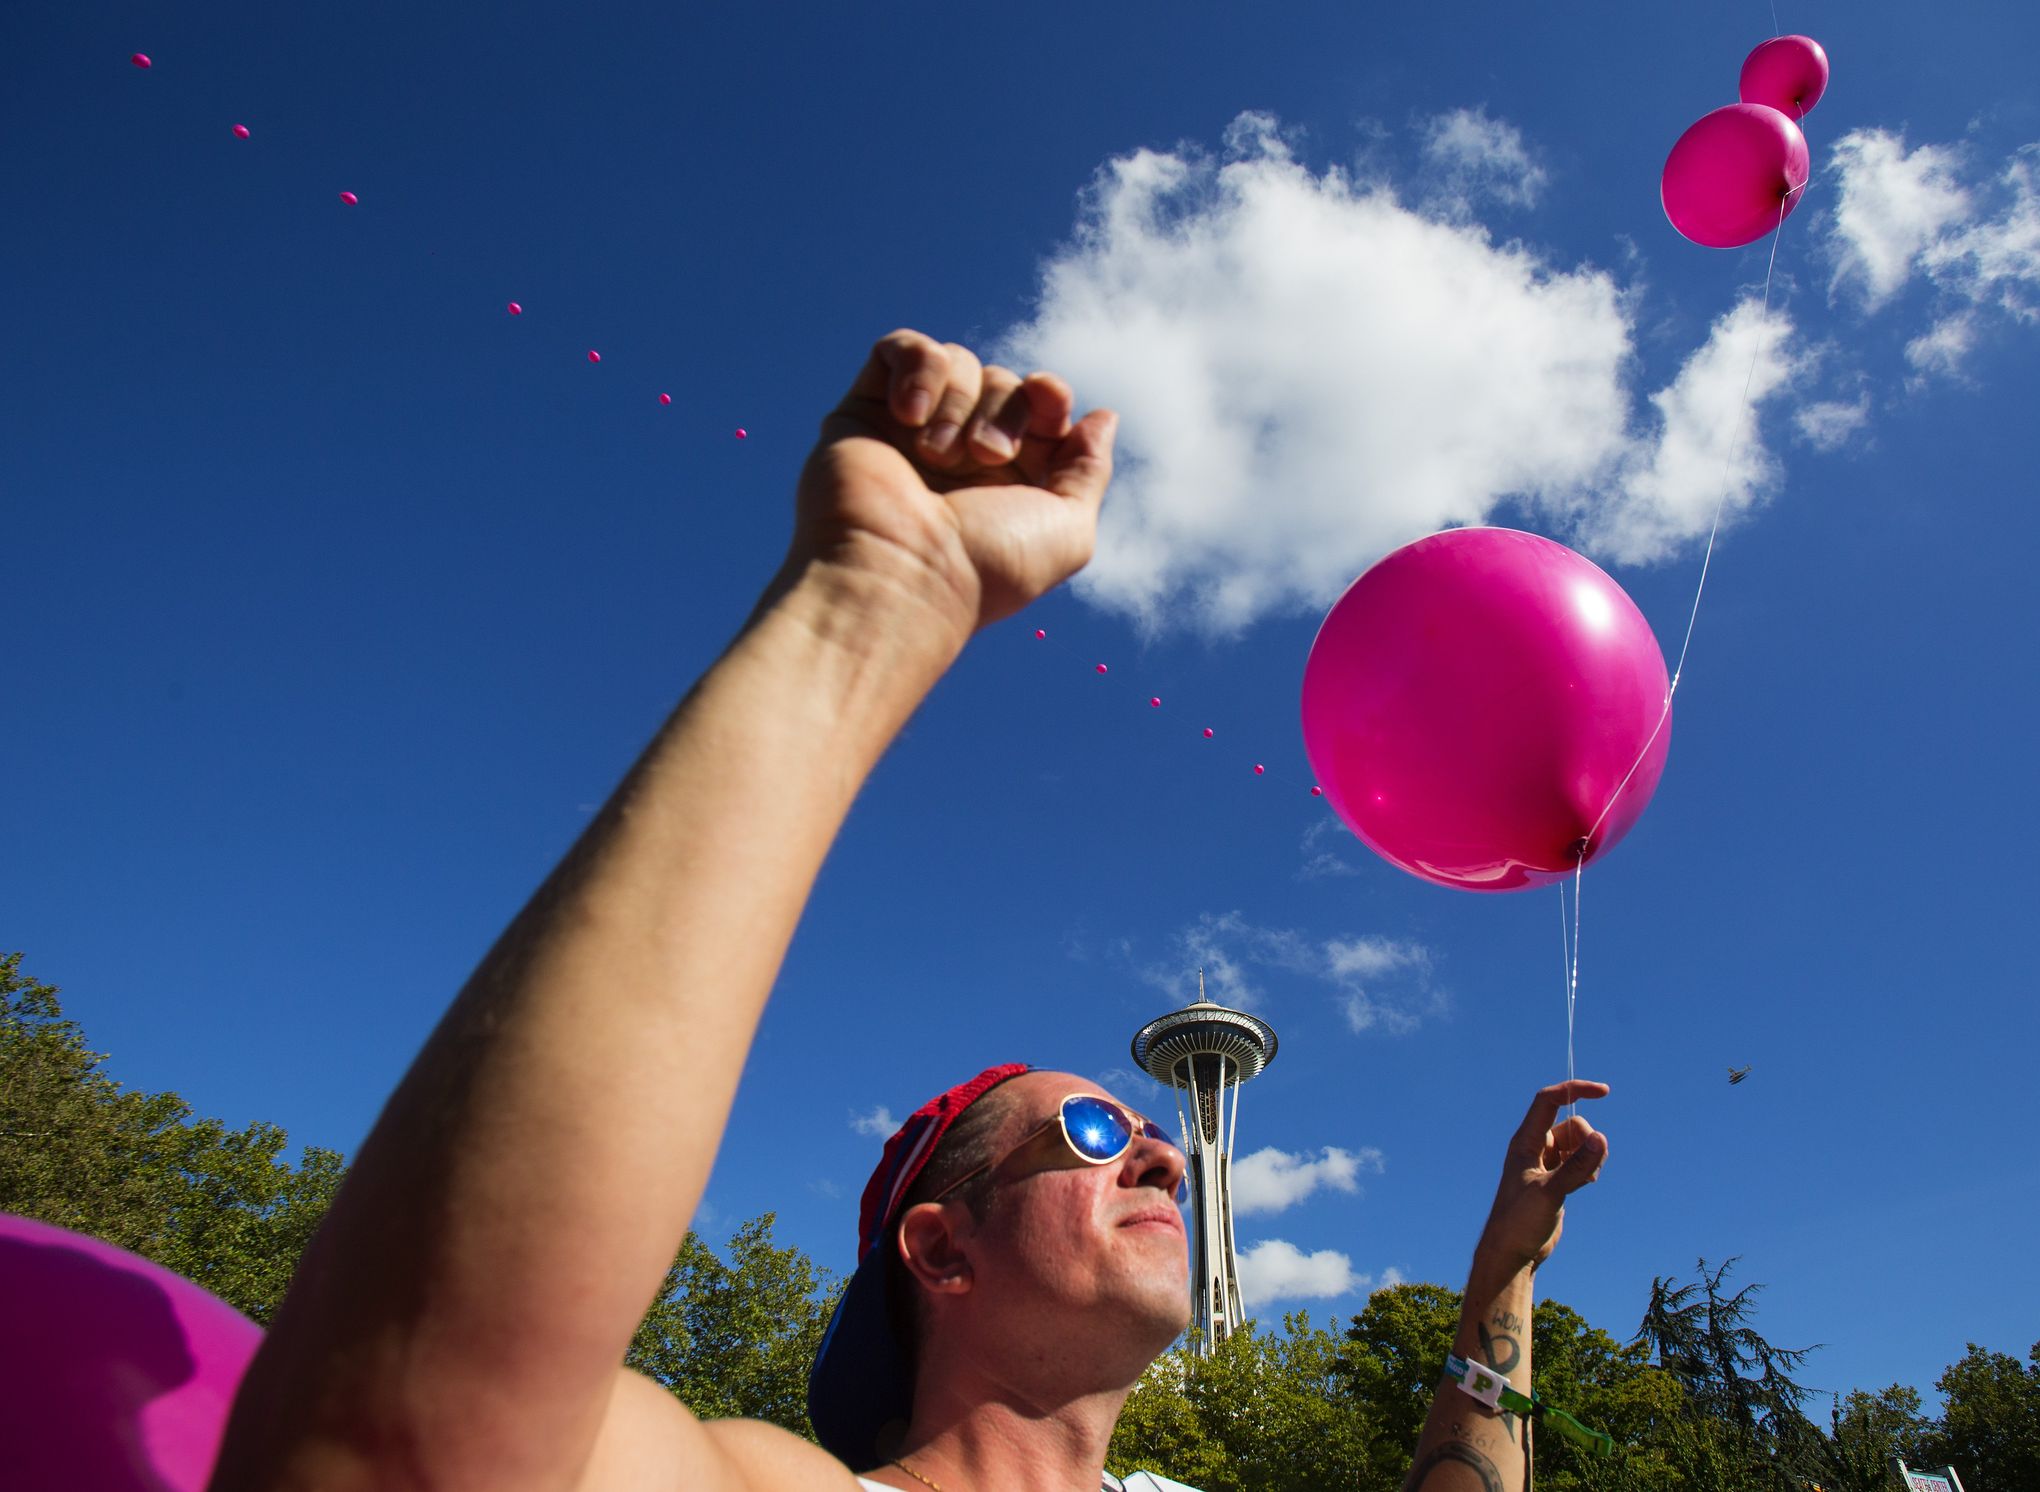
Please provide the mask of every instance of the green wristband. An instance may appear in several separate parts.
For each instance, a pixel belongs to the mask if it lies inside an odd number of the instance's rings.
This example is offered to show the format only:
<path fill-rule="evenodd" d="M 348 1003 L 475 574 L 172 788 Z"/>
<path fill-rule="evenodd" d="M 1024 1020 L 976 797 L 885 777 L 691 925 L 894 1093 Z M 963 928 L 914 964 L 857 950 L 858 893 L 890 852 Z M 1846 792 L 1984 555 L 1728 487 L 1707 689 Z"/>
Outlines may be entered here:
<path fill-rule="evenodd" d="M 1491 1408 L 1546 1422 L 1559 1434 L 1594 1455 L 1612 1456 L 1616 1449 L 1614 1440 L 1604 1433 L 1590 1429 L 1568 1414 L 1530 1395 L 1519 1392 L 1498 1372 L 1487 1366 L 1448 1353 L 1445 1363 L 1446 1376 L 1456 1382 L 1462 1391 Z"/>

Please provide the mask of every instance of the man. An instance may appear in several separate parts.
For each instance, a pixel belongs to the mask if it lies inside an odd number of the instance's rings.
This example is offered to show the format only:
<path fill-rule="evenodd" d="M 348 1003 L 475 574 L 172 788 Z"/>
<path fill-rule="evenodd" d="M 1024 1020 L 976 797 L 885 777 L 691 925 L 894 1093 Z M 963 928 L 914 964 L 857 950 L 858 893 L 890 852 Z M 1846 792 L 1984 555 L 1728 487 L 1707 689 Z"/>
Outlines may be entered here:
<path fill-rule="evenodd" d="M 881 340 L 823 429 L 799 482 L 789 555 L 738 637 L 665 723 L 596 819 L 480 964 L 383 1110 L 238 1394 L 212 1492 L 586 1491 L 852 1492 L 862 1471 L 875 1486 L 993 1492 L 1096 1488 L 1113 1420 L 1141 1370 L 1188 1319 L 1183 1233 L 1168 1204 L 1183 1161 L 1142 1123 L 1116 1161 L 1057 1155 L 1066 1096 L 1110 1097 L 1067 1074 L 1010 1074 L 957 1108 L 971 1127 L 926 1150 L 946 1166 L 876 1206 L 883 1242 L 860 1265 L 894 1273 L 883 1300 L 915 1361 L 907 1421 L 871 1429 L 874 1464 L 852 1467 L 788 1432 L 750 1421 L 699 1422 L 660 1387 L 617 1366 L 701 1198 L 755 1027 L 815 873 L 857 790 L 895 734 L 976 629 L 1014 613 L 1086 563 L 1109 474 L 1116 416 L 1100 409 L 1081 417 L 1063 380 L 984 366 L 965 348 L 902 330 Z M 1596 1173 L 1607 1146 L 1582 1118 L 1555 1124 L 1560 1103 L 1607 1090 L 1579 1082 L 1542 1091 L 1515 1142 L 1476 1260 L 1458 1347 L 1528 1384 L 1530 1272 L 1557 1240 L 1563 1197 Z M 1455 1388 L 1441 1389 L 1411 1477 L 1430 1492 L 1521 1487 L 1523 1451 L 1514 1426 Z M 986 1161 L 944 1195 L 959 1154 Z"/>

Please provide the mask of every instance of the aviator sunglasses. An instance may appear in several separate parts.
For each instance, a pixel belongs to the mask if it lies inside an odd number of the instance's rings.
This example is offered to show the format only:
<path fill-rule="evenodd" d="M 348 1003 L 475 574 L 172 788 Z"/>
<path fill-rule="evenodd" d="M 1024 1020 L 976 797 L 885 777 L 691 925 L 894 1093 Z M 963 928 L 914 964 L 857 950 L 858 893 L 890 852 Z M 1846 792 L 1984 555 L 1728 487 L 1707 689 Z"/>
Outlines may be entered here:
<path fill-rule="evenodd" d="M 987 1171 L 999 1172 L 1026 1156 L 1036 1160 L 1038 1169 L 1073 1168 L 1078 1165 L 1105 1165 L 1120 1160 L 1132 1146 L 1136 1137 L 1158 1140 L 1176 1149 L 1176 1142 L 1168 1132 L 1145 1117 L 1093 1094 L 1072 1094 L 1061 1100 L 1056 1113 L 1004 1155 L 984 1163 L 946 1186 L 930 1200 L 938 1201 Z M 1179 1204 L 1187 1197 L 1187 1179 L 1178 1182 L 1174 1198 Z"/>

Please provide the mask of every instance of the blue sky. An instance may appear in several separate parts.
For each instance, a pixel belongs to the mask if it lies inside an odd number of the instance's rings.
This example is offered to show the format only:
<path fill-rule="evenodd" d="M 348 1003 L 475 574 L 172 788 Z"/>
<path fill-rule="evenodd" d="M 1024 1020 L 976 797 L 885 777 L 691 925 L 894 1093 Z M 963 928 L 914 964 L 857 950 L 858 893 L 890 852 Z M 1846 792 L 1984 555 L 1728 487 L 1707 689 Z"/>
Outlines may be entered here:
<path fill-rule="evenodd" d="M 1197 964 L 1279 1030 L 1282 1052 L 1242 1105 L 1266 1204 L 1238 1226 L 1272 1304 L 1348 1314 L 1389 1274 L 1458 1283 L 1514 1118 L 1566 1055 L 1556 892 L 1480 897 L 1433 888 L 1375 861 L 1308 794 L 1296 694 L 1322 607 L 1375 554 L 1447 522 L 1509 521 L 1574 543 L 1610 567 L 1675 654 L 1715 499 L 1729 498 L 1661 789 L 1636 831 L 1586 878 L 1577 1051 L 1614 1151 L 1542 1283 L 1602 1327 L 1632 1331 L 1652 1277 L 1739 1253 L 1775 1342 L 1825 1342 L 1807 1377 L 1825 1388 L 1928 1382 L 1972 1340 L 2019 1351 L 2037 1334 L 2018 1242 L 2040 1228 L 2040 1190 L 2022 1115 L 2034 1047 L 2025 923 L 2034 895 L 2033 497 L 2039 18 L 2017 6 L 1782 5 L 1778 20 L 1827 46 L 1835 81 L 1807 124 L 1816 175 L 1780 241 L 1771 317 L 1756 316 L 1766 250 L 1701 251 L 1665 225 L 1656 172 L 1680 130 L 1733 95 L 1742 55 L 1772 30 L 1765 7 L 1049 7 L 1047 11 L 364 5 L 275 12 L 25 0 L 0 20 L 0 159 L 9 183 L 0 483 L 5 520 L 0 942 L 54 983 L 125 1081 L 351 1153 L 452 991 L 750 604 L 785 542 L 789 489 L 817 422 L 876 336 L 899 324 L 1045 361 L 1127 416 L 1103 552 L 1086 585 L 979 639 L 878 770 L 823 874 L 755 1050 L 702 1220 L 710 1233 L 775 1208 L 782 1236 L 841 1269 L 876 1140 L 856 1128 L 996 1059 L 1069 1067 L 1156 1102 L 1125 1070 L 1131 1032 L 1192 993 Z M 1757 439 L 1726 451 L 1752 365 Z"/>

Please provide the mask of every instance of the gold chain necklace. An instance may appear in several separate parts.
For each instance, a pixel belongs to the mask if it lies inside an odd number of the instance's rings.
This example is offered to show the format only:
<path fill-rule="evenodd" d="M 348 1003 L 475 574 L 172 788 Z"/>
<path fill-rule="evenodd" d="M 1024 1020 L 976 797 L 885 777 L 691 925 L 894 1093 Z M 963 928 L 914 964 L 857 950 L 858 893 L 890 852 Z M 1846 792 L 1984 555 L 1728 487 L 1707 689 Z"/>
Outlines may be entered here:
<path fill-rule="evenodd" d="M 917 1471 L 902 1460 L 896 1458 L 890 1463 L 935 1492 L 942 1492 L 940 1485 Z"/>

